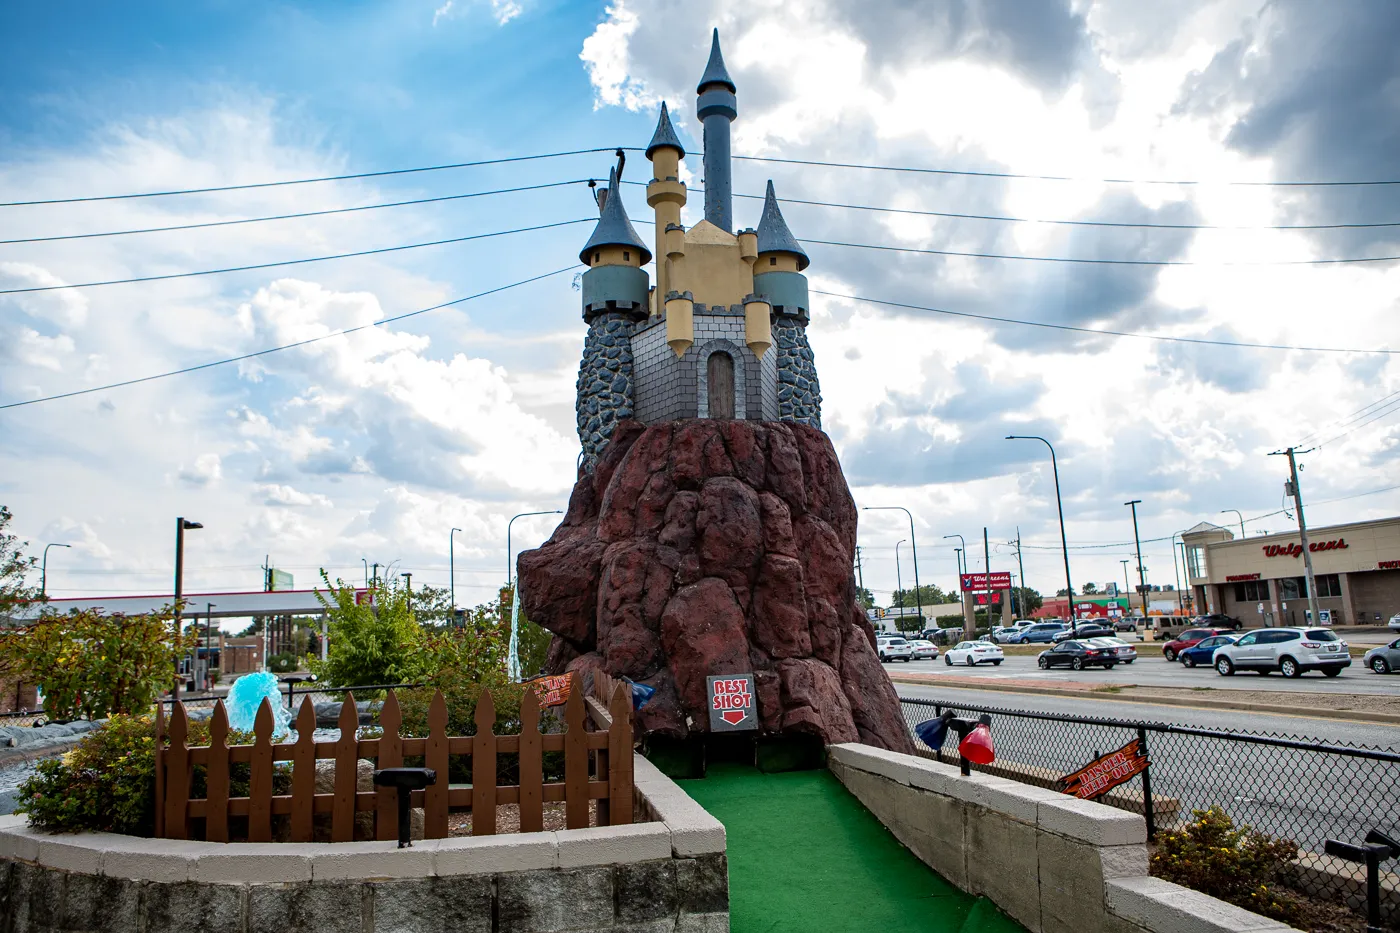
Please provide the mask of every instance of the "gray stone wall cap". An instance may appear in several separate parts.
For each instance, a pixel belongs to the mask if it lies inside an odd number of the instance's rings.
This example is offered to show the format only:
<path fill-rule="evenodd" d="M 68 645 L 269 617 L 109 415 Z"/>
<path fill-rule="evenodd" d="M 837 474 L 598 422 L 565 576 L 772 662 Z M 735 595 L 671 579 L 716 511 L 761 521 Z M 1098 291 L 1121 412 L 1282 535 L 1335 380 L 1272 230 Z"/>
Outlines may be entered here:
<path fill-rule="evenodd" d="M 1071 839 L 1099 846 L 1144 844 L 1147 840 L 1145 820 L 1142 816 L 1093 801 L 1081 799 L 1045 789 L 1049 796 L 1040 799 L 1037 815 L 1037 824 L 1043 829 Z"/>
<path fill-rule="evenodd" d="M 198 852 L 193 869 L 192 880 L 205 883 L 282 883 L 312 880 L 312 858 L 302 852 L 309 844 L 271 843 L 205 843 L 216 850 Z"/>
<path fill-rule="evenodd" d="M 559 853 L 558 834 L 554 832 L 470 837 L 452 837 L 440 841 L 435 853 L 434 872 L 439 876 L 553 869 L 559 867 Z"/>
<path fill-rule="evenodd" d="M 582 828 L 557 832 L 560 869 L 570 869 L 603 864 L 620 864 L 670 858 L 672 854 L 670 830 L 662 823 L 640 823 L 631 825 Z"/>
<path fill-rule="evenodd" d="M 726 836 L 723 824 L 694 800 L 677 784 L 665 775 L 651 762 L 639 755 L 634 760 L 634 786 L 655 815 L 667 828 L 671 835 L 672 854 L 678 857 L 692 857 L 708 854 L 723 854 L 726 850 Z"/>
<path fill-rule="evenodd" d="M 1294 928 L 1203 894 L 1158 878 L 1139 877 L 1127 879 L 1109 879 L 1105 886 L 1106 905 L 1110 913 L 1150 930 L 1165 933 L 1287 933 Z"/>

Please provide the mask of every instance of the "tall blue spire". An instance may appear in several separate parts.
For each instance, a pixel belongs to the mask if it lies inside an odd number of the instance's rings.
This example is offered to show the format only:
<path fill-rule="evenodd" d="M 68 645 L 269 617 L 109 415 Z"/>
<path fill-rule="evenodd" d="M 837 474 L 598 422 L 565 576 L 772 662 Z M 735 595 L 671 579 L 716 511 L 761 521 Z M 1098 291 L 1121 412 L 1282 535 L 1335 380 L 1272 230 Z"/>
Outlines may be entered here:
<path fill-rule="evenodd" d="M 721 229 L 732 233 L 732 194 L 730 124 L 737 116 L 736 87 L 725 68 L 720 48 L 718 32 L 715 28 L 709 61 L 697 88 L 698 98 L 697 114 L 704 128 L 705 219 Z"/>

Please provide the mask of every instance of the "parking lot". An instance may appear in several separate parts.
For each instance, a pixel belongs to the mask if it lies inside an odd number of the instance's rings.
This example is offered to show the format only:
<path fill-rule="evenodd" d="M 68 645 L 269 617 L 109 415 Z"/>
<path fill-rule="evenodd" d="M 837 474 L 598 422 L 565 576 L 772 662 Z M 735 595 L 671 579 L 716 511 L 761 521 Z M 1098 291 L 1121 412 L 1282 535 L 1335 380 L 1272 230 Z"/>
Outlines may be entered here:
<path fill-rule="evenodd" d="M 1046 685 L 1075 682 L 1097 685 L 1134 685 L 1139 686 L 1281 691 L 1285 692 L 1400 695 L 1400 674 L 1379 676 L 1362 667 L 1359 658 L 1353 658 L 1353 664 L 1338 677 L 1329 678 L 1319 673 L 1308 673 L 1297 679 L 1286 679 L 1276 673 L 1267 676 L 1251 673 L 1239 673 L 1229 677 L 1221 676 L 1212 668 L 1186 668 L 1178 662 L 1167 662 L 1161 655 L 1161 643 L 1134 643 L 1140 655 L 1133 664 L 1120 664 L 1111 670 L 1095 668 L 1076 672 L 1064 667 L 1040 671 L 1035 656 L 1008 656 L 997 668 L 985 663 L 974 668 L 959 665 L 947 666 L 943 660 L 886 663 L 885 668 L 893 675 L 907 672 L 934 673 L 959 677 L 1044 681 Z"/>

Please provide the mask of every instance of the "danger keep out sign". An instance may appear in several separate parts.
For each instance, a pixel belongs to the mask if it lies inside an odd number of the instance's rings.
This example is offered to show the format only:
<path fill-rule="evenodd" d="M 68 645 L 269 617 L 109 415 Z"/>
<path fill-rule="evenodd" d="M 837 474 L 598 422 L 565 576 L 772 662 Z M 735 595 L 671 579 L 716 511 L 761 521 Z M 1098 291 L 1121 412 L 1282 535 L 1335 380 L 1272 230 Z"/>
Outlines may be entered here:
<path fill-rule="evenodd" d="M 710 720 L 711 732 L 756 730 L 758 727 L 754 695 L 754 679 L 751 673 L 707 677 Z"/>

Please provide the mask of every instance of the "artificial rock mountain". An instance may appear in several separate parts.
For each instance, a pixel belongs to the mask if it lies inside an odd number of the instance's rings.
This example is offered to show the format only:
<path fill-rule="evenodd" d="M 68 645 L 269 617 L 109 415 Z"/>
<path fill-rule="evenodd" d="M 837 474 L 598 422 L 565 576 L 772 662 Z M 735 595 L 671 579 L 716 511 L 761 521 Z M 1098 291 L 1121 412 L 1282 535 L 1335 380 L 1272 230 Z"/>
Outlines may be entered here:
<path fill-rule="evenodd" d="M 824 432 L 798 423 L 695 419 L 652 424 L 622 420 L 597 465 L 577 480 L 564 521 L 544 545 L 517 558 L 522 606 L 528 617 L 554 633 L 548 670 L 586 675 L 597 669 L 654 687 L 657 694 L 636 716 L 639 731 L 681 737 L 708 730 L 706 675 L 753 672 L 762 732 L 809 734 L 828 743 L 858 741 L 898 751 L 912 751 L 898 699 L 875 653 L 873 631 L 856 601 L 852 568 L 858 515 L 833 448 Z"/>

